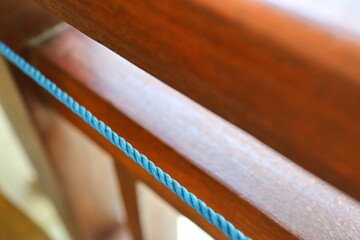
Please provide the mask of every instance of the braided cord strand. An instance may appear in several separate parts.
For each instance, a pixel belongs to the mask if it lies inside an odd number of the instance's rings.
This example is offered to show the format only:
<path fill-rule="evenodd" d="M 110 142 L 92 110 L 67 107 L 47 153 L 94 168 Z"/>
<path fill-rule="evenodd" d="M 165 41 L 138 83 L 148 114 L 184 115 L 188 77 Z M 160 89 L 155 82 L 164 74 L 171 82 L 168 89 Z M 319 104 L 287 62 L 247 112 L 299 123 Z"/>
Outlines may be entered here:
<path fill-rule="evenodd" d="M 24 73 L 66 106 L 96 130 L 114 145 L 117 147 L 154 177 L 190 206 L 194 209 L 210 223 L 217 227 L 221 231 L 230 239 L 235 240 L 250 240 L 242 232 L 237 229 L 221 215 L 217 213 L 211 208 L 180 184 L 168 174 L 158 167 L 150 160 L 146 156 L 142 154 L 123 138 L 121 137 L 102 121 L 97 119 L 91 112 L 81 105 L 65 92 L 61 89 L 53 82 L 45 77 L 41 72 L 31 65 L 21 57 L 10 49 L 7 45 L 0 41 L 0 53 L 7 59 L 20 69 Z"/>

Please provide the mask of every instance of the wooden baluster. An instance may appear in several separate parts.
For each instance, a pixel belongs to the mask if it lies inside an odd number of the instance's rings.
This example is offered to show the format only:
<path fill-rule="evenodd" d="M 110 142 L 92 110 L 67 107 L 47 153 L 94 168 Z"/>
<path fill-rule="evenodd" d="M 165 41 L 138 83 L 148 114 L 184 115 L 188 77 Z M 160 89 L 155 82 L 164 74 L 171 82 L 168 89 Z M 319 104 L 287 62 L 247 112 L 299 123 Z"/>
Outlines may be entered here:
<path fill-rule="evenodd" d="M 71 210 L 71 214 L 77 234 L 74 239 L 111 239 L 115 232 L 123 235 L 124 230 L 121 220 L 121 209 L 119 204 L 119 200 L 115 173 L 110 156 L 103 152 L 100 148 L 78 131 L 39 99 L 31 93 L 31 89 L 25 89 L 24 95 L 35 123 L 36 127 L 40 134 L 49 157 L 49 163 L 58 181 L 59 180 L 62 191 Z"/>
<path fill-rule="evenodd" d="M 127 217 L 127 222 L 129 226 L 133 240 L 142 240 L 143 238 L 140 217 L 138 207 L 136 187 L 136 181 L 133 176 L 115 161 L 114 162 L 118 180 L 120 186 L 123 202 L 126 211 Z"/>
<path fill-rule="evenodd" d="M 53 202 L 58 210 L 60 215 L 70 234 L 75 238 L 78 236 L 77 231 L 74 227 L 74 222 L 71 216 L 69 207 L 61 188 L 59 180 L 55 177 L 55 172 L 48 160 L 48 156 L 38 133 L 32 120 L 32 114 L 26 106 L 26 100 L 19 90 L 16 84 L 15 78 L 19 73 L 14 71 L 15 75 L 12 75 L 4 60 L 0 56 L 0 71 L 1 75 L 0 80 L 0 102 L 10 122 L 26 153 L 37 172 L 39 182 L 42 189 Z"/>
<path fill-rule="evenodd" d="M 356 221 L 360 213 L 355 202 L 312 175 L 292 163 L 234 126 L 214 115 L 117 56 L 105 48 L 75 31 L 67 31 L 32 51 L 32 59 L 46 75 L 118 133 L 191 191 L 242 230 L 247 235 L 253 238 L 267 239 L 320 238 L 328 239 L 332 236 L 349 238 L 358 236 Z M 119 156 L 115 159 L 128 171 L 153 189 L 176 208 L 202 227 L 213 236 L 217 233 L 194 211 L 185 206 L 172 194 L 132 161 L 122 161 L 123 155 L 119 150 L 57 101 L 45 94 L 44 96 L 56 110 L 77 126 L 113 156 Z M 44 92 L 34 87 L 33 91 L 38 96 Z M 351 217 L 347 214 L 351 208 Z"/>

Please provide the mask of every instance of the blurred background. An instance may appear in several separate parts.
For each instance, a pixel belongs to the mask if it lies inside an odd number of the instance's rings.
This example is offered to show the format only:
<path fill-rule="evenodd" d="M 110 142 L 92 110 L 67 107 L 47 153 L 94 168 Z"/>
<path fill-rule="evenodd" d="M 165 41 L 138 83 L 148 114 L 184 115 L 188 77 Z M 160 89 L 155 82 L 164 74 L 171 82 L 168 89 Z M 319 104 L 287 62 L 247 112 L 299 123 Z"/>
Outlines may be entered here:
<path fill-rule="evenodd" d="M 21 144 L 13 130 L 12 126 L 7 118 L 3 109 L 0 104 L 0 198 L 10 203 L 24 214 L 28 218 L 51 239 L 58 240 L 69 240 L 71 239 L 53 204 L 41 190 L 38 182 L 37 175 Z M 151 240 L 208 240 L 212 238 L 188 219 L 181 215 L 174 209 L 143 184 L 139 183 L 137 189 L 139 192 L 139 203 L 141 218 L 144 228 L 144 239 Z M 29 238 L 35 240 L 37 231 L 35 227 L 24 228 L 28 225 L 17 219 L 16 222 L 17 227 L 10 232 L 5 231 L 9 227 L 1 224 L 9 220 L 6 216 L 3 211 L 15 211 L 8 205 L 0 207 L 0 218 L 0 239 L 5 239 L 9 240 L 21 239 L 22 234 L 30 235 L 34 234 L 35 238 Z M 80 138 L 87 138 L 74 128 L 73 131 L 77 132 Z M 106 153 L 102 152 L 102 153 L 106 159 Z M 86 142 L 90 139 L 82 139 Z M 0 72 L 0 76 L 5 75 Z M 101 150 L 93 146 L 95 148 L 101 152 Z M 3 206 L 4 201 L 0 201 Z M 123 216 L 123 209 L 121 213 Z"/>

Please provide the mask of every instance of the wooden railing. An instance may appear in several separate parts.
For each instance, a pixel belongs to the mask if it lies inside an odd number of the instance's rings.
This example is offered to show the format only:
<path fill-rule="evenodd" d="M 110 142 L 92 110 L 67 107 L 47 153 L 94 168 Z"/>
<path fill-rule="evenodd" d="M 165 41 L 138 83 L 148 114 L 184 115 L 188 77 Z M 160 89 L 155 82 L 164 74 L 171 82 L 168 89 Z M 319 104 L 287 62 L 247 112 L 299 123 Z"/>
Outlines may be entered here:
<path fill-rule="evenodd" d="M 264 3 L 249 1 L 135 1 L 66 1 L 37 0 L 40 4 L 90 37 L 109 47 L 113 52 L 71 27 L 59 27 L 38 35 L 47 26 L 52 26 L 59 21 L 34 5 L 23 5 L 22 9 L 37 9 L 27 12 L 29 21 L 13 16 L 19 31 L 32 24 L 32 31 L 19 35 L 13 43 L 14 49 L 24 49 L 23 54 L 47 76 L 152 160 L 157 165 L 253 239 L 356 239 L 360 237 L 360 210 L 358 202 L 330 185 L 330 183 L 356 199 L 360 197 L 359 173 L 360 111 L 359 71 L 360 51 L 357 41 L 339 34 L 339 30 L 328 30 L 294 17 L 289 13 Z M 118 174 L 131 234 L 134 239 L 143 239 L 136 202 L 135 181 L 144 182 L 180 212 L 197 224 L 216 239 L 223 239 L 224 235 L 78 118 L 37 86 L 14 70 L 14 75 L 51 162 L 64 199 L 62 205 L 78 209 L 65 214 L 75 238 L 94 238 L 103 239 L 120 228 L 119 220 L 110 213 L 116 204 L 105 197 L 94 200 L 99 208 L 93 212 L 100 218 L 88 225 L 83 203 L 90 200 L 86 196 L 97 197 L 96 191 L 103 191 L 112 196 L 110 186 L 92 186 L 89 182 L 112 174 L 112 164 L 97 162 L 95 172 L 83 169 L 87 161 L 74 162 L 87 151 L 85 147 L 78 146 L 61 122 L 60 114 L 110 154 Z M 95 193 L 82 195 L 74 185 L 81 182 Z M 13 41 L 12 31 L 5 31 L 4 40 Z M 13 22 L 0 19 L 2 27 Z M 20 8 L 9 3 L 8 9 Z M 72 143 L 67 147 L 58 147 L 67 142 Z M 26 45 L 24 40 L 35 36 Z M 50 126 L 57 131 L 49 131 Z"/>
<path fill-rule="evenodd" d="M 359 100 L 360 50 L 356 41 L 349 40 L 351 35 L 339 31 L 335 33 L 297 19 L 292 16 L 269 5 L 246 0 L 238 1 L 176 1 L 149 3 L 145 1 L 132 2 L 128 1 L 88 1 L 86 5 L 79 1 L 36 0 L 59 17 L 174 88 L 248 132 L 302 166 L 355 197 L 359 197 L 359 161 L 354 160 L 360 156 L 360 149 L 357 144 L 360 140 L 360 128 L 356 127 L 359 121 Z"/>

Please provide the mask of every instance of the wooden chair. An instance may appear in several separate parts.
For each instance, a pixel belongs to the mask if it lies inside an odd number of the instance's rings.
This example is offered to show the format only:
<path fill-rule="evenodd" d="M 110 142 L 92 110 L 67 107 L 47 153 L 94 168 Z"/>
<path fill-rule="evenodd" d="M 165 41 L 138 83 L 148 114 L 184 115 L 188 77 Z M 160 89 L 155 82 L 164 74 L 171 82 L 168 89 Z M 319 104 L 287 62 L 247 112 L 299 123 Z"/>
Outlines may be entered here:
<path fill-rule="evenodd" d="M 344 17 L 347 12 L 329 12 L 324 18 L 318 18 L 319 3 L 308 3 L 314 14 L 305 14 L 304 7 L 278 2 L 274 3 L 245 0 L 205 1 L 74 1 L 35 0 L 38 5 L 26 0 L 1 2 L 0 17 L 1 34 L 0 38 L 17 50 L 46 75 L 160 167 L 250 237 L 256 239 L 360 239 L 360 233 L 360 164 L 360 120 L 360 54 L 358 28 L 346 27 Z M 133 239 L 143 239 L 135 187 L 136 180 L 143 182 L 181 213 L 190 219 L 216 239 L 225 239 L 224 235 L 66 108 L 13 68 L 12 73 L 26 107 L 23 111 L 31 120 L 32 139 L 22 139 L 30 154 L 37 148 L 35 162 L 45 188 L 57 205 L 75 239 L 96 239 L 115 238 L 127 231 Z M 79 130 L 107 152 L 107 157 L 97 157 L 97 150 L 79 140 L 74 132 Z M 118 217 L 117 181 L 121 186 L 121 194 L 127 214 L 126 224 Z M 24 136 L 15 110 L 4 104 L 20 135 Z M 62 20 L 73 26 L 58 24 Z"/>

